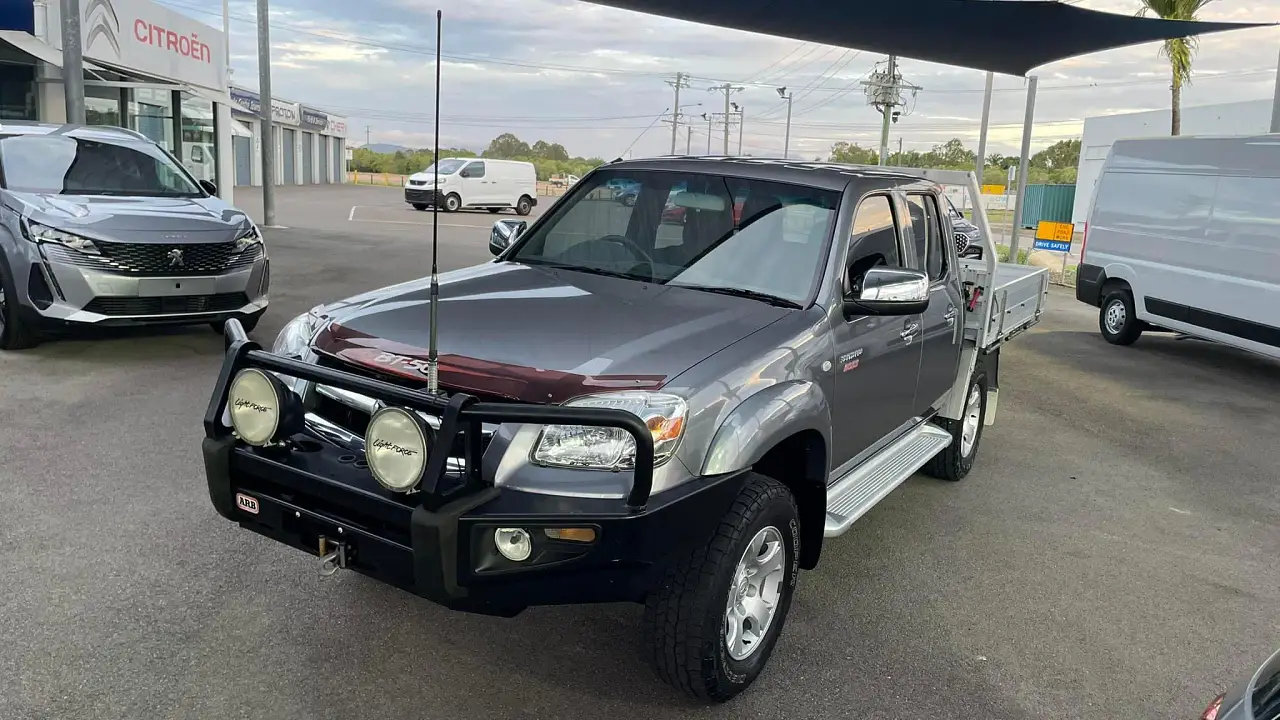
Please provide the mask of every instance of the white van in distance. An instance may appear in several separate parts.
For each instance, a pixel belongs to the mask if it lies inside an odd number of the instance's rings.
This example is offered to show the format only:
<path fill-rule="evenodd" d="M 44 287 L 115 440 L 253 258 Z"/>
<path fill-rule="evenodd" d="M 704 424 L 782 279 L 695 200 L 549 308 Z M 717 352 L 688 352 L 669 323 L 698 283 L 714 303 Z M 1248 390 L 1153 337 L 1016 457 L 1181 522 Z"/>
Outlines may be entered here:
<path fill-rule="evenodd" d="M 439 161 L 439 188 L 434 187 L 436 170 L 434 165 L 409 177 L 404 187 L 405 202 L 420 210 L 424 210 L 439 200 L 441 209 L 450 212 L 466 209 L 487 209 L 495 214 L 503 209 L 514 209 L 518 215 L 528 215 L 537 203 L 536 174 L 534 165 L 529 162 L 473 158 L 446 158 Z"/>
<path fill-rule="evenodd" d="M 1118 140 L 1112 147 L 1099 177 L 1084 240 L 1076 290 L 1077 299 L 1100 309 L 1099 330 L 1108 342 L 1129 346 L 1145 331 L 1172 331 L 1280 359 L 1280 134 L 1236 137 L 1185 137 Z"/>

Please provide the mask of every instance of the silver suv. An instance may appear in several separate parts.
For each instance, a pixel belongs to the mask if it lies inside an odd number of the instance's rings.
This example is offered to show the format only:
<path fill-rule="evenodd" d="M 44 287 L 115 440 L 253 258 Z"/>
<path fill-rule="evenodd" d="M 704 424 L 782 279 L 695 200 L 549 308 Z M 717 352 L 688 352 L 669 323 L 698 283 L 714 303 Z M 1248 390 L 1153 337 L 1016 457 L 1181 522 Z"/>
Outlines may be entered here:
<path fill-rule="evenodd" d="M 206 180 L 197 181 L 171 154 L 139 133 L 119 128 L 28 123 L 2 125 L 0 133 L 0 349 L 11 350 L 34 346 L 45 334 L 82 325 L 209 324 L 220 333 L 225 320 L 234 317 L 251 329 L 266 310 L 270 268 L 260 232 L 247 215 L 215 197 L 216 187 Z"/>

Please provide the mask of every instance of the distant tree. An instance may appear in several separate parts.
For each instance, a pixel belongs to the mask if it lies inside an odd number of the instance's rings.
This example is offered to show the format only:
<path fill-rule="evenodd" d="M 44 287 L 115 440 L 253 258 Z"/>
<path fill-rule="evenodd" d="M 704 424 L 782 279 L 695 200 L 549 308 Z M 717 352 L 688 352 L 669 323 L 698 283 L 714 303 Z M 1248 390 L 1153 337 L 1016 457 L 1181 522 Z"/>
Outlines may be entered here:
<path fill-rule="evenodd" d="M 869 148 L 863 148 L 855 144 L 841 141 L 836 143 L 832 147 L 829 160 L 833 162 L 856 164 L 878 164 L 879 156 L 877 151 Z"/>
<path fill-rule="evenodd" d="M 493 139 L 483 154 L 483 157 L 499 159 L 512 159 L 532 156 L 532 150 L 528 144 L 522 141 L 515 135 L 511 133 L 504 133 Z"/>
<path fill-rule="evenodd" d="M 1044 168 L 1050 170 L 1059 170 L 1067 168 L 1078 168 L 1081 149 L 1081 138 L 1068 140 L 1060 141 L 1031 156 L 1029 164 L 1034 167 Z"/>

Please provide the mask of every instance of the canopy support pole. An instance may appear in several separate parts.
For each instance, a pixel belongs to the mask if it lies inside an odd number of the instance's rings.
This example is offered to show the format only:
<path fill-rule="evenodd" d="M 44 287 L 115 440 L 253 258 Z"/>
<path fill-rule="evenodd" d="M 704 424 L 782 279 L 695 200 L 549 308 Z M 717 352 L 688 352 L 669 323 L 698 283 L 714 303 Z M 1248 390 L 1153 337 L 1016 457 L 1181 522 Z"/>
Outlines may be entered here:
<path fill-rule="evenodd" d="M 993 91 L 994 73 L 988 72 L 986 76 L 985 90 L 976 161 L 977 180 L 980 187 L 983 183 L 986 161 L 986 151 Z"/>
<path fill-rule="evenodd" d="M 1034 116 L 1035 100 L 1038 81 L 1038 76 L 1031 76 L 1028 84 L 1025 115 L 1022 138 L 1017 182 L 1018 186 L 1011 231 L 1009 262 L 1018 263 L 1019 237 L 1022 225 L 1021 218 L 1025 197 Z"/>
<path fill-rule="evenodd" d="M 1277 75 L 1275 87 L 1273 94 L 1273 107 L 1270 125 L 1270 133 L 1280 133 L 1280 61 L 1278 61 Z"/>

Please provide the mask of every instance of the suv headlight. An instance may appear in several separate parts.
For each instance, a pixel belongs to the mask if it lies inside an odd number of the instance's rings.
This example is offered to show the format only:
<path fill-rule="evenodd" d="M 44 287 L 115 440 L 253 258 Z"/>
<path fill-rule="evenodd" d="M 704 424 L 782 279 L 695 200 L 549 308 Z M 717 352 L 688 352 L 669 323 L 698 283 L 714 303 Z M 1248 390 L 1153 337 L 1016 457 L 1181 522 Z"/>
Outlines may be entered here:
<path fill-rule="evenodd" d="M 92 241 L 87 238 L 28 220 L 23 220 L 22 229 L 28 240 L 39 243 L 55 243 L 80 252 L 93 255 L 101 255 L 100 251 Z"/>
<path fill-rule="evenodd" d="M 534 463 L 547 466 L 610 470 L 631 469 L 635 462 L 635 440 L 623 429 L 594 426 L 548 425 L 541 432 L 533 454 Z M 583 397 L 568 402 L 565 406 L 620 409 L 633 413 L 646 423 L 652 434 L 654 445 L 654 465 L 660 465 L 673 455 L 683 434 L 687 416 L 687 404 L 684 399 L 670 394 L 641 392 L 617 392 Z"/>
<path fill-rule="evenodd" d="M 254 245 L 258 245 L 262 244 L 263 239 L 259 229 L 255 224 L 251 222 L 249 227 L 236 241 L 235 252 L 241 252 Z"/>
<path fill-rule="evenodd" d="M 296 317 L 284 326 L 274 341 L 271 353 L 299 359 L 305 358 L 309 351 L 311 343 L 320 328 L 321 322 L 317 307 Z"/>

